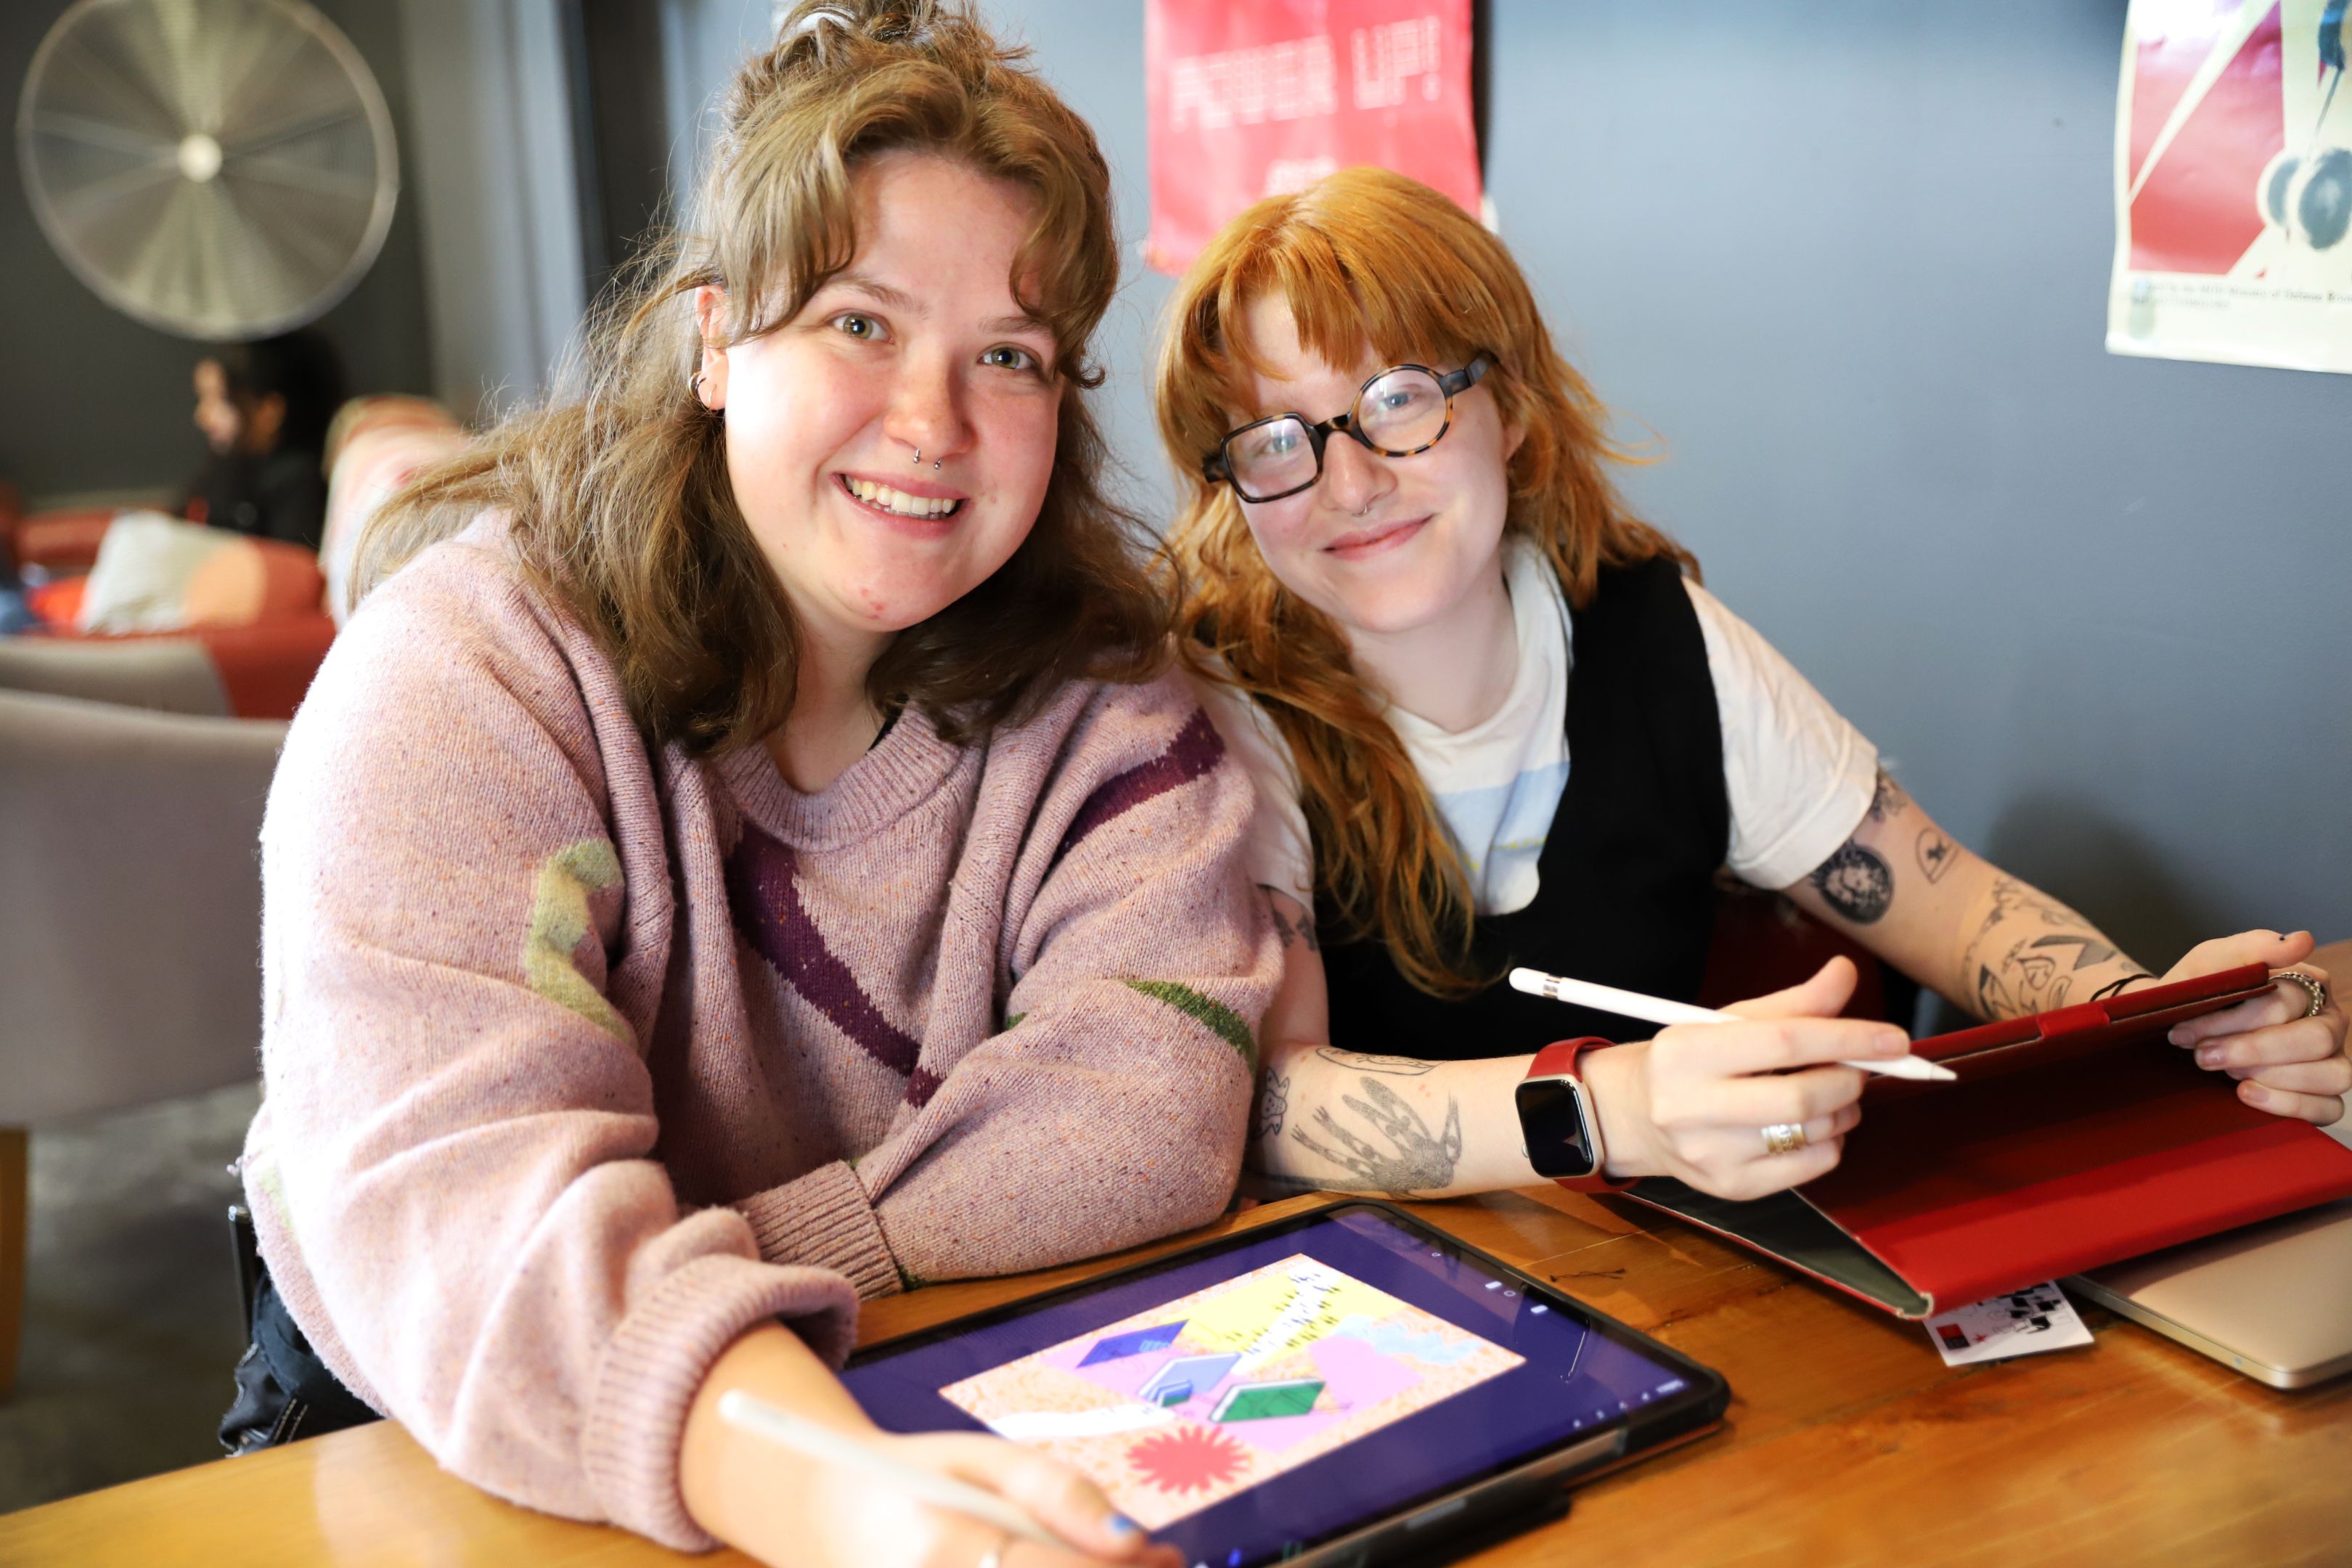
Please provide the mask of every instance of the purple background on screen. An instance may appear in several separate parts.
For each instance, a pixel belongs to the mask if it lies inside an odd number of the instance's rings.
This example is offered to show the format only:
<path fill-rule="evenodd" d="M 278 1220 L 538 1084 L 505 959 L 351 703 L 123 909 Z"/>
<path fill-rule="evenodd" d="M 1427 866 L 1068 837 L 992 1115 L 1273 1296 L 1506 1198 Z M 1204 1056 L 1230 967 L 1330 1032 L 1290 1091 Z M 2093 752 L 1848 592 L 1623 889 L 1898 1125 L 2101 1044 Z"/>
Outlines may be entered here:
<path fill-rule="evenodd" d="M 1527 1358 L 1523 1365 L 1156 1532 L 1198 1563 L 1232 1568 L 1276 1560 L 1290 1542 L 1309 1542 L 1569 1437 L 1683 1389 L 1681 1375 L 1527 1300 L 1474 1259 L 1444 1254 L 1371 1209 L 1351 1209 L 1300 1229 L 1285 1229 L 1234 1249 L 941 1341 L 854 1365 L 844 1376 L 852 1392 L 878 1424 L 894 1431 L 979 1430 L 979 1423 L 938 1395 L 938 1389 L 1284 1258 L 1303 1253 Z M 1302 1436 L 1318 1416 L 1252 1422 L 1258 1428 L 1298 1426 Z M 1111 1383 L 1111 1362 L 1086 1369 L 1086 1375 Z"/>

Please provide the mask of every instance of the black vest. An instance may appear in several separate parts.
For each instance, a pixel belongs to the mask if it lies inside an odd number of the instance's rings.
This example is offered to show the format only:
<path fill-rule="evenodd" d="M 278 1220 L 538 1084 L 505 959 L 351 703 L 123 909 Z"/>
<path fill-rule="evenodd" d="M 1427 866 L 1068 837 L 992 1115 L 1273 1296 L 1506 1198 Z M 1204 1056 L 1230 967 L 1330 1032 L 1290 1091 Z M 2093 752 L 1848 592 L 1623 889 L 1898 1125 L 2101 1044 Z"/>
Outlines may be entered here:
<path fill-rule="evenodd" d="M 1475 921 L 1474 950 L 1477 970 L 1494 982 L 1466 999 L 1439 1000 L 1406 983 L 1379 940 L 1324 942 L 1331 1040 L 1344 1048 L 1436 1059 L 1464 1059 L 1529 1053 L 1551 1042 L 1587 1035 L 1646 1039 L 1653 1026 L 1518 993 L 1501 977 L 1517 964 L 1685 1002 L 1696 999 L 1714 925 L 1716 873 L 1727 853 L 1729 822 L 1717 704 L 1700 626 L 1675 563 L 1662 558 L 1623 568 L 1602 568 L 1591 604 L 1570 614 L 1572 659 L 1566 709 L 1570 773 L 1538 862 L 1539 892 L 1527 909 Z M 1318 900 L 1318 926 L 1335 932 L 1332 912 Z"/>

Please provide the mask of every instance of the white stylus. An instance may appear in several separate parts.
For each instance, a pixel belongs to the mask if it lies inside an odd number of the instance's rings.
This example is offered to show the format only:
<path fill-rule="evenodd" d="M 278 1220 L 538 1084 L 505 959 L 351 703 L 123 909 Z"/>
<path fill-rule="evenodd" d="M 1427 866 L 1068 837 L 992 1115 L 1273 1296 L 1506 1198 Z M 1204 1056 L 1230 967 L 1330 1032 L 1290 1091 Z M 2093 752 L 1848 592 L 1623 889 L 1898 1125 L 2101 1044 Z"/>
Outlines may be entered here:
<path fill-rule="evenodd" d="M 948 1476 L 905 1464 L 853 1436 L 825 1426 L 736 1389 L 721 1394 L 718 1408 L 722 1420 L 810 1458 L 861 1471 L 929 1504 L 971 1517 L 1018 1538 L 1067 1550 L 1066 1544 L 1043 1529 L 1032 1517 L 999 1496 Z"/>
<path fill-rule="evenodd" d="M 1735 1022 L 1739 1016 L 1520 967 L 1513 970 L 1508 977 L 1511 986 L 1524 992 L 1661 1025 Z M 1957 1081 L 1957 1073 L 1924 1058 L 1907 1056 L 1882 1060 L 1849 1059 L 1839 1064 L 1871 1073 L 1919 1081 Z"/>

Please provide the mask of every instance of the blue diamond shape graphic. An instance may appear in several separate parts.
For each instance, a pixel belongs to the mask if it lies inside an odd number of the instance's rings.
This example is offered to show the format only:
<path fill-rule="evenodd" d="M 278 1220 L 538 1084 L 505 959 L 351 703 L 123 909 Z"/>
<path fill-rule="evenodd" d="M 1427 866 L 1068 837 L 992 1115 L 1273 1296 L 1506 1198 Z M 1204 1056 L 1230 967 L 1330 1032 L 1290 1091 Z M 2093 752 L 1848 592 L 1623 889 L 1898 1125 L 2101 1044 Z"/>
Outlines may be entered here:
<path fill-rule="evenodd" d="M 1167 1349 L 1173 1345 L 1185 1324 L 1184 1320 L 1104 1338 L 1092 1345 L 1077 1365 L 1082 1367 Z"/>

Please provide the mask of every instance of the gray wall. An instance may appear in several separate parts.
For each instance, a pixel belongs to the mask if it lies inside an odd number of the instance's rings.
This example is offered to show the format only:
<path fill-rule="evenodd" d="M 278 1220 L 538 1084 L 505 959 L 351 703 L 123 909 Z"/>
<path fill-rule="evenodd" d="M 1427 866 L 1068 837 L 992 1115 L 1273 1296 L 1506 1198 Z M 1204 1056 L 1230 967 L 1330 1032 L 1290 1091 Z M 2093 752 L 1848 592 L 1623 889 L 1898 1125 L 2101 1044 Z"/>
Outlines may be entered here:
<path fill-rule="evenodd" d="M 485 423 L 541 391 L 577 328 L 585 305 L 585 278 L 562 11 L 566 0 L 400 0 L 415 132 L 408 143 L 428 295 L 435 394 L 466 421 Z"/>
<path fill-rule="evenodd" d="M 0 474 L 32 498 L 176 487 L 203 458 L 203 443 L 191 424 L 190 373 L 203 348 L 133 321 L 104 304 L 68 272 L 40 232 L 28 206 L 14 147 L 0 161 Z M 320 323 L 341 349 L 354 390 L 425 392 L 432 387 L 414 185 L 404 195 L 382 254 L 365 279 Z M 413 143 L 399 14 L 381 0 L 314 0 L 351 37 L 386 93 L 404 156 Z M 0 89 L 12 134 L 16 104 L 35 48 L 68 0 L 10 0 L 0 7 Z"/>
<path fill-rule="evenodd" d="M 1625 479 L 1639 506 L 1698 552 L 1711 584 L 1873 737 L 1915 795 L 1962 839 L 2083 908 L 2147 962 L 2167 963 L 2195 937 L 2260 924 L 2352 936 L 2352 635 L 2346 617 L 2352 582 L 2352 379 L 2106 356 L 2103 303 L 2112 249 L 2110 164 L 2123 6 L 2119 0 L 1984 0 L 1966 7 L 1796 0 L 1738 7 L 1685 0 L 1492 0 L 1488 179 L 1503 226 L 1572 355 L 1636 433 L 1655 431 L 1664 459 Z M 1141 5 L 1091 0 L 987 0 L 1105 140 L 1131 258 L 1147 218 Z M 1168 283 L 1137 266 L 1106 331 L 1108 420 L 1145 506 L 1164 516 L 1167 487 L 1144 395 L 1151 329 Z M 764 24 L 758 0 L 663 0 L 674 35 L 668 107 L 683 143 L 694 108 Z"/>
<path fill-rule="evenodd" d="M 1488 173 L 1504 234 L 1530 274 L 1567 351 L 1628 421 L 1663 439 L 1664 460 L 1626 477 L 1629 494 L 1698 553 L 1715 591 L 1773 640 L 1878 744 L 1917 798 L 1963 840 L 2084 909 L 2147 962 L 2168 962 L 2194 938 L 2259 924 L 2352 934 L 2352 378 L 2112 357 L 2101 348 L 2113 234 L 2110 174 L 2121 0 L 1987 0 L 1959 7 L 1801 0 L 1729 6 L 1694 0 L 1493 0 Z M 1106 141 L 1130 241 L 1147 222 L 1140 6 L 1085 0 L 992 0 Z M 1156 494 L 1164 483 L 1142 394 L 1150 322 L 1168 285 L 1138 268 L 1108 340 L 1116 438 Z"/>

